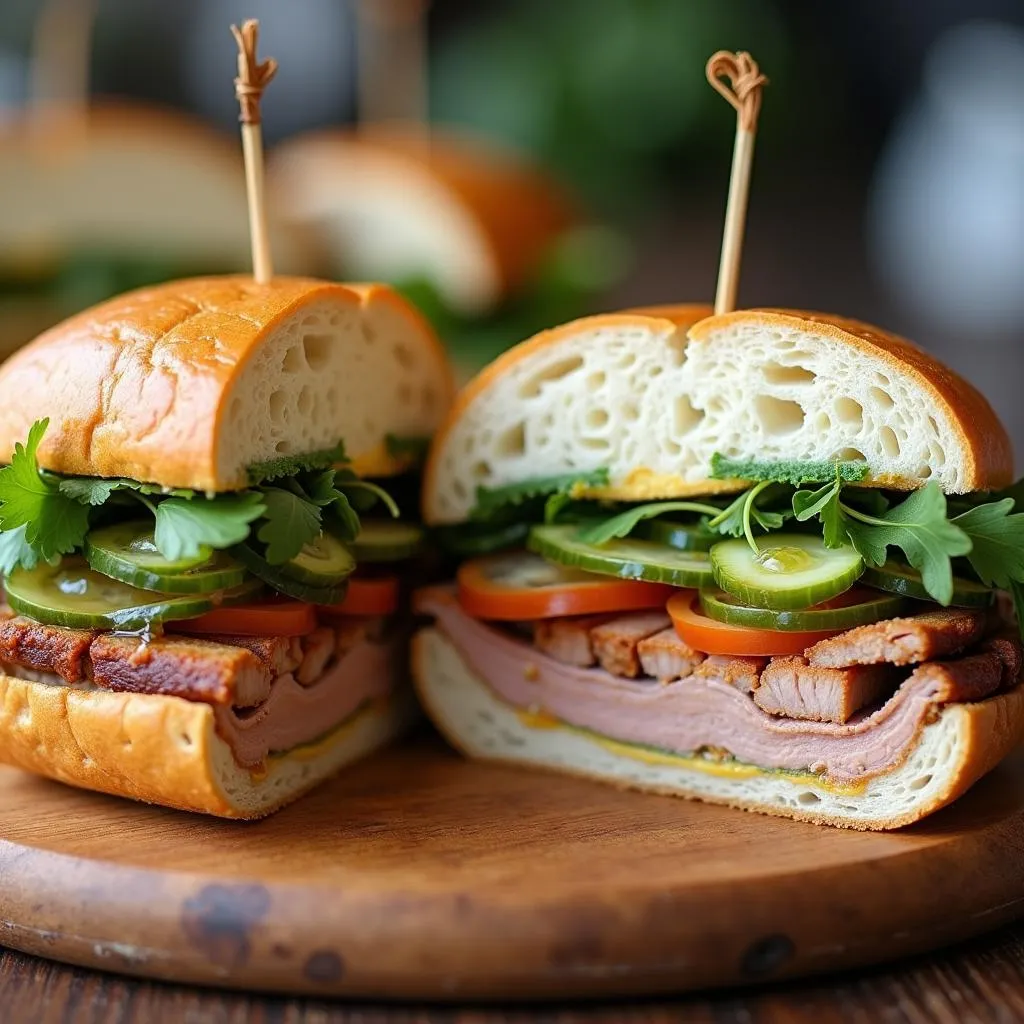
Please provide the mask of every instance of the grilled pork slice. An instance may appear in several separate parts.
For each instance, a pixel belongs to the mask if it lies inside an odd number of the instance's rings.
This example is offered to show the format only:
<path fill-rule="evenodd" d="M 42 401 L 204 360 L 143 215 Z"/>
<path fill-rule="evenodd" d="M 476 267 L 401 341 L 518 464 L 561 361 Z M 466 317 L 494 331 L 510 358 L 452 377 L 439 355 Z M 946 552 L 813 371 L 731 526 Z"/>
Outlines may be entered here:
<path fill-rule="evenodd" d="M 663 630 L 670 625 L 670 618 L 663 612 L 638 612 L 620 616 L 592 629 L 590 633 L 595 655 L 601 667 L 612 674 L 626 678 L 635 678 L 641 674 L 641 664 L 637 646 L 641 641 Z"/>
<path fill-rule="evenodd" d="M 725 655 L 709 655 L 694 671 L 693 675 L 700 678 L 719 680 L 745 693 L 750 693 L 757 687 L 761 674 L 768 662 L 768 658 L 733 656 Z"/>
<path fill-rule="evenodd" d="M 705 655 L 692 649 L 679 637 L 674 628 L 670 627 L 640 641 L 637 646 L 637 651 L 644 674 L 664 682 L 669 682 L 689 676 L 705 658 Z"/>
<path fill-rule="evenodd" d="M 984 634 L 988 621 L 988 612 L 960 609 L 939 609 L 914 616 L 890 619 L 858 627 L 814 645 L 805 652 L 809 665 L 833 668 L 886 663 L 900 665 L 919 663 L 957 653 L 977 642 Z"/>
<path fill-rule="evenodd" d="M 533 625 L 533 643 L 539 650 L 561 662 L 582 667 L 590 667 L 596 664 L 596 658 L 590 633 L 591 629 L 609 621 L 609 614 L 574 616 L 535 621 Z"/>
<path fill-rule="evenodd" d="M 803 657 L 775 657 L 760 675 L 759 683 L 753 691 L 753 699 L 764 711 L 789 718 L 842 723 L 848 721 L 856 712 L 890 694 L 898 681 L 898 669 L 888 665 L 855 666 L 841 669 L 812 666 Z"/>

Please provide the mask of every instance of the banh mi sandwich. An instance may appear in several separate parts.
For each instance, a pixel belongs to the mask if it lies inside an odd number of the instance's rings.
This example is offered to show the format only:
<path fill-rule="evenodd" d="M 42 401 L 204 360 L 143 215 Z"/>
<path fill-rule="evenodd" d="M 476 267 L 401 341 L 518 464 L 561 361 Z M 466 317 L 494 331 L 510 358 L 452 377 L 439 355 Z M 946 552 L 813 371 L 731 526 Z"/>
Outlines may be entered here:
<path fill-rule="evenodd" d="M 698 306 L 589 317 L 537 336 L 504 355 L 467 386 L 436 436 L 425 472 L 423 517 L 463 557 L 454 586 L 423 590 L 418 610 L 435 621 L 414 640 L 414 674 L 423 705 L 453 745 L 472 756 L 561 770 L 626 786 L 846 827 L 888 830 L 917 820 L 958 798 L 1017 743 L 1024 725 L 1019 628 L 1024 576 L 1024 514 L 1016 510 L 1010 443 L 992 408 L 970 384 L 908 342 L 865 324 L 820 314 L 752 309 L 714 317 Z"/>
<path fill-rule="evenodd" d="M 242 276 L 180 281 L 129 293 L 76 316 L 42 335 L 0 367 L 0 451 L 9 464 L 0 471 L 0 552 L 7 606 L 0 618 L 0 761 L 73 785 L 194 811 L 248 819 L 266 814 L 399 733 L 411 716 L 405 622 L 399 600 L 421 540 L 417 523 L 395 519 L 390 489 L 412 465 L 412 451 L 435 427 L 452 397 L 449 371 L 439 343 L 420 315 L 391 289 L 279 277 L 264 285 Z"/>

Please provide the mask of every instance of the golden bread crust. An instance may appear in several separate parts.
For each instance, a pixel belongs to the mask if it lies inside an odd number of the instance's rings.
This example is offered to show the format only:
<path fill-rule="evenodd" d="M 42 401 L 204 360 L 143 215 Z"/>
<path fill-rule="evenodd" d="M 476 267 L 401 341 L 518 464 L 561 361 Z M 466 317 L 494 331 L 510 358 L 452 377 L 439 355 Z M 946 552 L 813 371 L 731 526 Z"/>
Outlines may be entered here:
<path fill-rule="evenodd" d="M 48 416 L 51 422 L 38 452 L 41 467 L 65 474 L 128 478 L 165 485 L 217 492 L 245 487 L 245 479 L 221 479 L 218 473 L 218 453 L 231 387 L 262 342 L 285 319 L 307 305 L 324 299 L 354 307 L 377 301 L 391 301 L 403 307 L 424 343 L 433 346 L 438 361 L 444 359 L 440 344 L 423 320 L 389 289 L 378 285 L 354 287 L 305 278 L 278 277 L 265 286 L 244 275 L 182 280 L 129 292 L 78 314 L 41 335 L 0 367 L 0 458 L 8 461 L 16 443 L 24 440 L 33 421 Z M 356 465 L 373 453 L 374 469 L 382 474 L 399 471 L 405 464 L 382 453 L 347 452 Z"/>
<path fill-rule="evenodd" d="M 1008 433 L 986 398 L 964 378 L 908 340 L 871 324 L 826 313 L 784 309 L 757 309 L 738 311 L 702 320 L 690 330 L 690 339 L 699 343 L 712 333 L 740 322 L 750 322 L 801 329 L 808 321 L 822 334 L 878 358 L 898 371 L 913 378 L 922 390 L 930 394 L 938 406 L 945 410 L 965 454 L 965 491 L 1001 489 L 1013 482 L 1013 451 Z M 878 478 L 874 483 L 884 487 L 887 481 Z"/>

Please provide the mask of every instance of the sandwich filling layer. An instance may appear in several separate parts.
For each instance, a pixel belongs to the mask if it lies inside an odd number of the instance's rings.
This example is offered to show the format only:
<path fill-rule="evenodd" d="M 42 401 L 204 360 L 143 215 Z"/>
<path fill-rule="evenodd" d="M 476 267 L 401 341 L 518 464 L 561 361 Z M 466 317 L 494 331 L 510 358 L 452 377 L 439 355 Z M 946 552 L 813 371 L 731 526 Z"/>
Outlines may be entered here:
<path fill-rule="evenodd" d="M 704 658 L 691 651 L 688 663 L 683 652 L 635 651 L 644 640 L 643 620 L 647 630 L 658 625 L 648 613 L 631 616 L 620 628 L 593 636 L 600 626 L 590 627 L 591 643 L 602 645 L 601 660 L 607 667 L 584 667 L 553 656 L 568 650 L 547 653 L 520 631 L 501 628 L 467 615 L 450 588 L 433 588 L 420 594 L 419 611 L 432 616 L 467 664 L 502 701 L 530 715 L 547 714 L 564 723 L 612 740 L 683 756 L 699 755 L 738 760 L 767 769 L 812 773 L 831 784 L 848 786 L 898 767 L 915 747 L 922 731 L 946 704 L 983 699 L 1015 684 L 1021 668 L 1020 644 L 1004 637 L 991 638 L 961 657 L 909 667 L 899 676 L 890 675 L 884 698 L 876 683 L 852 689 L 854 703 L 867 692 L 873 699 L 840 721 L 791 716 L 785 690 L 797 690 L 799 705 L 805 708 L 828 699 L 813 694 L 813 676 L 803 675 L 804 696 L 799 698 L 800 682 L 773 682 L 769 669 L 784 662 L 801 661 L 799 668 L 813 668 L 805 659 Z M 634 673 L 633 655 L 650 666 L 665 665 L 665 657 L 676 657 L 677 676 L 663 681 L 644 676 L 644 663 Z M 766 685 L 784 705 L 768 711 L 755 696 Z M 829 679 L 822 689 L 844 689 L 844 680 Z M 778 672 L 799 675 L 794 666 L 784 664 Z M 638 627 L 629 637 L 631 622 Z"/>

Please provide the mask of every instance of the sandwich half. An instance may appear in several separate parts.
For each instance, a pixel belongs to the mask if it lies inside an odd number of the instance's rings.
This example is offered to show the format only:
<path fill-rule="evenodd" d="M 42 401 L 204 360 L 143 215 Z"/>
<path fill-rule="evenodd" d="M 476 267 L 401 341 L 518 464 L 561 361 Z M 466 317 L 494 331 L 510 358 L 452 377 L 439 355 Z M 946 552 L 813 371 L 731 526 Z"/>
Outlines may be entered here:
<path fill-rule="evenodd" d="M 859 322 L 797 311 L 749 310 L 714 317 L 703 307 L 679 306 L 590 317 L 544 333 L 506 353 L 466 387 L 434 441 L 426 468 L 422 514 L 459 562 L 455 584 L 421 590 L 417 609 L 434 621 L 414 638 L 414 676 L 422 702 L 441 731 L 467 755 L 569 772 L 627 786 L 845 827 L 886 830 L 914 822 L 956 799 L 1018 743 L 1024 724 L 1019 620 L 1024 583 L 1024 512 L 1018 510 L 1008 435 L 986 400 L 971 385 L 911 343 Z"/>
<path fill-rule="evenodd" d="M 406 685 L 409 620 L 402 596 L 415 577 L 421 532 L 415 520 L 401 517 L 393 499 L 451 400 L 451 376 L 438 340 L 417 312 L 387 287 L 342 285 L 284 276 L 262 285 L 241 276 L 179 281 L 129 293 L 75 316 L 36 339 L 0 367 L 0 451 L 9 465 L 0 470 L 0 557 L 7 603 L 0 613 L 0 761 L 73 785 L 177 808 L 242 819 L 263 816 L 397 735 L 411 719 L 413 701 Z"/>

